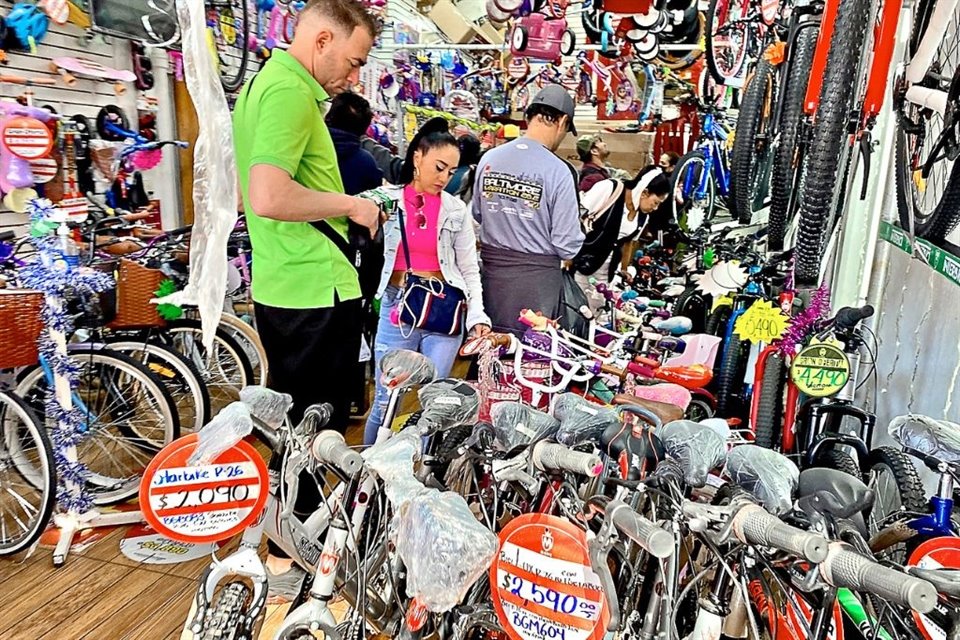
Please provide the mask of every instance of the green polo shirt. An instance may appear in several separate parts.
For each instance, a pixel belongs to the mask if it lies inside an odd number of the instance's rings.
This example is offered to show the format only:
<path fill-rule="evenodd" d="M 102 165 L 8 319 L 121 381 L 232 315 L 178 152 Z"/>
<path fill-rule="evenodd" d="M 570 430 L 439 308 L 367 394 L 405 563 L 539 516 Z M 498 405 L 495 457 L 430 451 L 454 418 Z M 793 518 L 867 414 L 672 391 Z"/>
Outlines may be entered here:
<path fill-rule="evenodd" d="M 328 99 L 326 92 L 300 63 L 285 51 L 275 48 L 273 55 L 253 81 L 242 90 L 234 111 L 233 127 L 237 166 L 253 253 L 252 297 L 256 302 L 277 307 L 299 309 L 333 307 L 335 295 L 342 301 L 362 297 L 356 270 L 332 242 L 308 223 L 278 221 L 258 216 L 251 206 L 249 198 L 249 175 L 253 165 L 266 164 L 285 170 L 301 185 L 319 192 L 344 192 L 334 145 L 323 118 L 322 103 Z M 348 224 L 347 218 L 326 219 L 346 238 Z"/>

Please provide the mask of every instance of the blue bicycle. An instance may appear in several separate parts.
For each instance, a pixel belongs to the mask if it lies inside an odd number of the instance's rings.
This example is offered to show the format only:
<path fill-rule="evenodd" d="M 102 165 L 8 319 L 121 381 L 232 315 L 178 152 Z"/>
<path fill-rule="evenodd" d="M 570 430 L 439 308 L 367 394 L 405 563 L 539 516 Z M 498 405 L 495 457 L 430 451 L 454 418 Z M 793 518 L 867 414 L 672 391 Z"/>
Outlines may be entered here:
<path fill-rule="evenodd" d="M 722 117 L 722 110 L 717 107 L 700 103 L 702 125 L 700 134 L 696 147 L 679 160 L 672 177 L 672 187 L 674 195 L 674 218 L 684 232 L 691 233 L 711 222 L 716 212 L 719 198 L 725 199 L 730 195 L 731 177 L 727 145 L 730 132 Z"/>

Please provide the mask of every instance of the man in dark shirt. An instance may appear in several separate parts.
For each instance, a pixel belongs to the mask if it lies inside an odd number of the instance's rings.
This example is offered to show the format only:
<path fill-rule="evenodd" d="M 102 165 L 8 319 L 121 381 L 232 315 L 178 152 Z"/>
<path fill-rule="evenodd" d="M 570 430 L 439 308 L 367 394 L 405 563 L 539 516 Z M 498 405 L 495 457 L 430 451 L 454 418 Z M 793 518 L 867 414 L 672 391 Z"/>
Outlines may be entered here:
<path fill-rule="evenodd" d="M 381 186 L 383 181 L 383 174 L 374 157 L 361 146 L 361 138 L 369 128 L 373 115 L 369 103 L 362 96 L 348 92 L 337 95 L 332 101 L 325 119 L 334 143 L 345 194 L 354 195 Z"/>
<path fill-rule="evenodd" d="M 576 146 L 578 155 L 583 165 L 580 172 L 578 188 L 580 192 L 586 192 L 599 181 L 610 178 L 610 174 L 604 164 L 609 154 L 606 144 L 598 134 L 581 136 L 578 140 Z"/>

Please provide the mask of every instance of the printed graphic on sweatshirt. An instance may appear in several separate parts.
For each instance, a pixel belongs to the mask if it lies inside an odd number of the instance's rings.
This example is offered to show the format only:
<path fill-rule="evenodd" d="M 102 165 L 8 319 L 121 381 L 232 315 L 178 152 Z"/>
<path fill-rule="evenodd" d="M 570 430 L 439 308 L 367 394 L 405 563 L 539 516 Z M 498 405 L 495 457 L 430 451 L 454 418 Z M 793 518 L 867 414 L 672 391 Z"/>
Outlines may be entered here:
<path fill-rule="evenodd" d="M 539 209 L 540 204 L 543 193 L 543 187 L 542 182 L 533 180 L 520 176 L 491 171 L 483 173 L 481 187 L 483 196 L 488 199 L 497 196 L 515 199 L 521 201 L 532 208 Z"/>

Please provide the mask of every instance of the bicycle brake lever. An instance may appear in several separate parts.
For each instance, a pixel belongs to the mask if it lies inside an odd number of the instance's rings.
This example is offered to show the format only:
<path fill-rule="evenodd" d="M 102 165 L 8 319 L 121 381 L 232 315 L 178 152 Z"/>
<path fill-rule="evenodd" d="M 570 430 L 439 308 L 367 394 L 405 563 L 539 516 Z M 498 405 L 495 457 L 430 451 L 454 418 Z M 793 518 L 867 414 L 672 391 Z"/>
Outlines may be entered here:
<path fill-rule="evenodd" d="M 616 593 L 616 585 L 611 574 L 607 560 L 610 551 L 616 539 L 616 532 L 611 521 L 606 519 L 597 536 L 588 541 L 588 551 L 592 568 L 599 578 L 608 602 L 609 612 L 609 620 L 607 626 L 607 631 L 616 631 L 620 626 L 620 608 Z"/>

